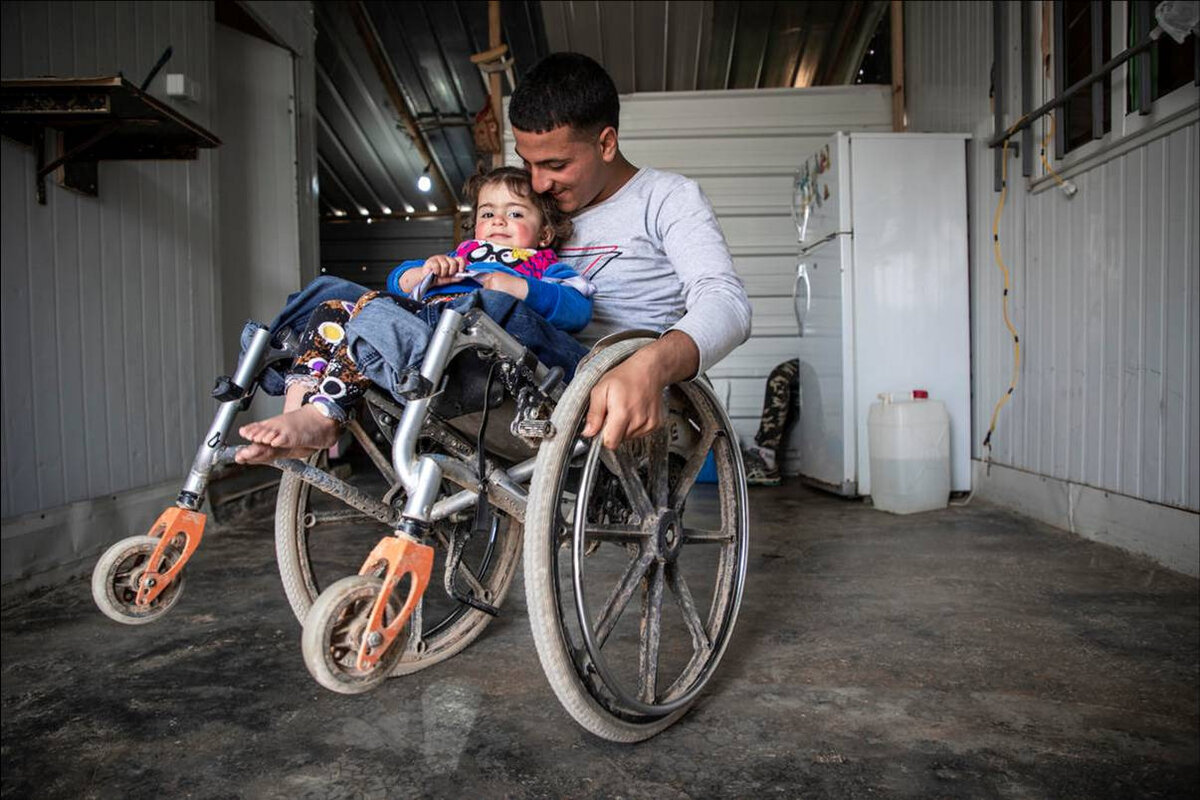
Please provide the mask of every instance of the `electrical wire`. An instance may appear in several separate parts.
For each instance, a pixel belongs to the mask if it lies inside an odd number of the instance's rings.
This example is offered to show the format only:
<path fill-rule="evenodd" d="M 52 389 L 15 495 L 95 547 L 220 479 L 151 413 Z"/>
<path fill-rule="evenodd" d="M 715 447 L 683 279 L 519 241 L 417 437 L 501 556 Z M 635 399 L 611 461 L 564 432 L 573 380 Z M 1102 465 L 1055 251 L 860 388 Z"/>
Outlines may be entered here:
<path fill-rule="evenodd" d="M 1012 396 L 1018 382 L 1020 371 L 1020 342 L 1019 335 L 1009 316 L 1008 309 L 1008 301 L 1010 293 L 1010 276 L 1009 271 L 1002 258 L 999 236 L 999 224 L 1005 204 L 1007 192 L 1007 158 L 1009 139 L 1005 138 L 1002 151 L 1001 193 L 993 221 L 993 248 L 995 260 L 1003 275 L 1002 315 L 1013 341 L 1013 369 L 1009 387 L 994 406 L 988 430 L 982 444 L 985 451 L 984 463 L 990 466 L 991 454 L 991 439 L 996 427 L 999 412 Z M 1013 127 L 1021 125 L 1021 119 Z"/>
<path fill-rule="evenodd" d="M 1040 152 L 1040 159 L 1044 169 L 1047 172 L 1052 176 L 1060 187 L 1066 187 L 1067 183 L 1053 167 L 1047 158 L 1046 153 L 1046 147 L 1055 130 L 1055 115 L 1052 113 L 1045 116 L 1049 119 L 1049 126 L 1047 131 L 1042 140 Z"/>
<path fill-rule="evenodd" d="M 1002 258 L 999 236 L 999 225 L 1007 197 L 1007 157 L 1009 139 L 1029 116 L 1025 114 L 1007 130 L 1003 141 L 1001 173 L 1001 192 L 993 221 L 993 248 L 995 260 L 1003 275 L 1002 315 L 1013 341 L 1013 367 L 1009 387 L 994 406 L 987 433 L 982 444 L 985 451 L 984 462 L 989 468 L 991 459 L 991 439 L 995 430 L 999 412 L 1014 394 L 1020 376 L 1020 337 L 1008 314 L 1008 303 L 1010 292 L 1010 273 Z M 1044 169 L 1069 196 L 1076 192 L 1075 185 L 1061 176 L 1050 163 L 1046 155 L 1046 149 L 1055 129 L 1055 114 L 1048 114 L 1049 126 L 1041 142 L 1040 159 Z"/>

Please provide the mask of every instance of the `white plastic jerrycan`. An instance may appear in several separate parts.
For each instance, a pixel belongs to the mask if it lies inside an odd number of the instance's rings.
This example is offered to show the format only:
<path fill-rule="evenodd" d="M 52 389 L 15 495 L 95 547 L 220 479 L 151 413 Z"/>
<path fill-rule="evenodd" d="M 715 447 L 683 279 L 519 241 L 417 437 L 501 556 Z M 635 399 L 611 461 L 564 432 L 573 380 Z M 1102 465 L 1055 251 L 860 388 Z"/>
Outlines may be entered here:
<path fill-rule="evenodd" d="M 908 514 L 947 507 L 950 492 L 949 433 L 949 415 L 942 401 L 928 399 L 928 391 L 916 390 L 908 392 L 878 394 L 879 400 L 871 405 L 868 416 L 868 438 L 871 497 L 876 508 L 898 514 Z"/>

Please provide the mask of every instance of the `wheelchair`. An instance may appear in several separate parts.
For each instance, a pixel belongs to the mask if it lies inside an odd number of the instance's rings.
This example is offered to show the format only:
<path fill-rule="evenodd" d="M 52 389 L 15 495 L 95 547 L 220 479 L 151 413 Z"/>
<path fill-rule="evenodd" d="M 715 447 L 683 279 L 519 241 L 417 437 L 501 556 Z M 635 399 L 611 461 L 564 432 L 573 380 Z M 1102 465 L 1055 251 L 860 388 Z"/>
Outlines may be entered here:
<path fill-rule="evenodd" d="M 636 742 L 653 736 L 681 718 L 710 680 L 730 641 L 745 584 L 748 544 L 746 479 L 736 435 L 710 384 L 702 378 L 664 391 L 665 423 L 648 437 L 624 442 L 614 451 L 581 437 L 591 389 L 605 374 L 655 338 L 655 333 L 629 332 L 604 339 L 585 356 L 569 386 L 478 309 L 444 310 L 421 365 L 401 377 L 402 404 L 377 389 L 368 390 L 363 412 L 347 424 L 354 458 L 331 459 L 328 452 L 272 462 L 283 473 L 277 496 L 275 526 L 277 561 L 286 596 L 302 628 L 302 657 L 315 680 L 333 691 L 350 694 L 368 691 L 390 676 L 408 675 L 448 659 L 476 640 L 501 608 L 522 557 L 526 599 L 537 655 L 554 693 L 568 713 L 589 732 L 611 741 Z M 93 572 L 92 595 L 103 614 L 125 624 L 144 624 L 160 618 L 179 601 L 184 585 L 183 567 L 199 545 L 206 517 L 200 510 L 212 471 L 233 461 L 236 448 L 225 444 L 236 415 L 250 406 L 263 368 L 292 359 L 296 346 L 259 327 L 231 377 L 219 378 L 213 395 L 222 401 L 174 506 L 164 511 L 147 534 L 119 541 L 102 556 Z M 696 482 L 711 455 L 717 477 L 715 486 Z"/>

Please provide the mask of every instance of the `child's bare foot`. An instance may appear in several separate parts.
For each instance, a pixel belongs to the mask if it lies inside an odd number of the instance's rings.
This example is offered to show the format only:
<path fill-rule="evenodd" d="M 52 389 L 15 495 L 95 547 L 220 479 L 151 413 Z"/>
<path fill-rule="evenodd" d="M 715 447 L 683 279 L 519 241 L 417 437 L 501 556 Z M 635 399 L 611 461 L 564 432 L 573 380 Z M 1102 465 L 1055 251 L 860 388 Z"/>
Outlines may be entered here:
<path fill-rule="evenodd" d="M 304 459 L 313 453 L 314 449 L 298 448 L 290 449 L 273 447 L 258 443 L 239 446 L 235 456 L 235 462 L 241 464 L 266 464 L 281 458 L 293 458 Z"/>
<path fill-rule="evenodd" d="M 340 430 L 338 423 L 310 404 L 264 421 L 250 423 L 240 428 L 238 432 L 252 443 L 239 451 L 236 457 L 237 463 L 264 463 L 280 458 L 288 457 L 303 458 L 315 451 L 333 446 L 339 438 Z"/>
<path fill-rule="evenodd" d="M 307 393 L 316 387 L 316 380 L 299 380 L 289 384 L 285 393 L 285 399 L 283 409 L 284 414 L 298 410 L 302 407 L 304 398 Z"/>

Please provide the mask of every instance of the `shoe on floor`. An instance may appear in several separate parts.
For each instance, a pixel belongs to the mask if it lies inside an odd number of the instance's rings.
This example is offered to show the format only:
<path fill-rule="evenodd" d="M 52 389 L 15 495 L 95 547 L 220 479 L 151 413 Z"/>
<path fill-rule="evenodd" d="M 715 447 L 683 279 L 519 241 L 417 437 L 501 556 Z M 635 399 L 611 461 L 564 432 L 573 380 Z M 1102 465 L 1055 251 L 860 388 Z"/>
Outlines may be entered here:
<path fill-rule="evenodd" d="M 781 476 L 777 466 L 769 467 L 758 453 L 751 450 L 742 452 L 747 473 L 747 484 L 753 486 L 777 486 L 781 484 Z"/>

